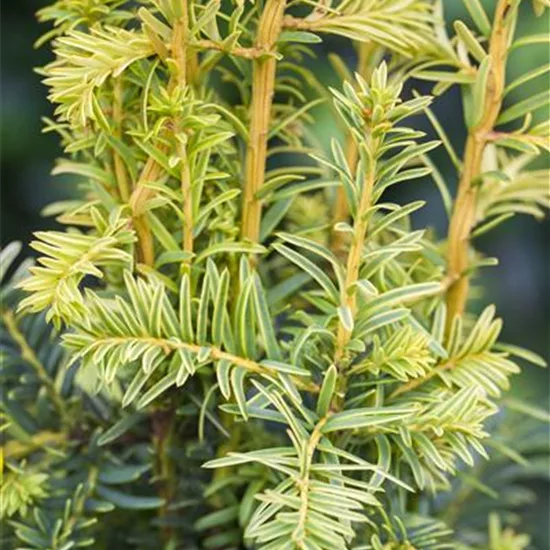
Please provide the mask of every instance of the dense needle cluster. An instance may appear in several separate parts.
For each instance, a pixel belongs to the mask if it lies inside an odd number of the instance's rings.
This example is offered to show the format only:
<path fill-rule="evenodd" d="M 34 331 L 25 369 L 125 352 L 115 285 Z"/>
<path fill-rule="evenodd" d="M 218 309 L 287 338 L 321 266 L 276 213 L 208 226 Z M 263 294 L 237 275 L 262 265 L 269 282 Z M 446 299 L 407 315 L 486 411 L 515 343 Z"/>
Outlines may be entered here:
<path fill-rule="evenodd" d="M 54 26 L 39 42 L 52 46 L 56 59 L 41 70 L 56 112 L 45 128 L 58 133 L 66 153 L 53 174 L 72 174 L 79 187 L 78 199 L 49 206 L 66 229 L 36 233 L 37 260 L 12 269 L 20 247 L 15 243 L 2 250 L 2 479 L 0 510 L 5 548 L 64 550 L 75 548 L 318 550 L 435 550 L 444 548 L 522 550 L 530 544 L 516 509 L 534 497 L 521 477 L 544 470 L 548 451 L 540 442 L 548 412 L 505 395 L 521 361 L 545 366 L 536 354 L 498 341 L 503 324 L 490 304 L 477 315 L 469 309 L 470 280 L 493 260 L 474 251 L 475 238 L 518 213 L 541 217 L 549 204 L 548 171 L 539 168 L 549 149 L 549 122 L 535 122 L 550 100 L 547 91 L 511 105 L 507 96 L 523 84 L 548 72 L 548 64 L 508 82 L 505 69 L 512 51 L 547 41 L 548 36 L 514 36 L 521 0 L 498 0 L 486 11 L 479 0 L 463 0 L 474 24 L 455 21 L 452 37 L 444 26 L 443 2 L 428 0 L 259 1 L 179 0 L 59 0 L 38 14 Z M 428 177 L 435 180 L 449 218 L 448 237 L 440 241 L 431 230 L 412 228 L 411 216 L 424 202 L 391 203 L 387 189 Z M 402 91 L 409 80 L 432 82 L 435 97 L 456 85 L 462 94 L 467 138 L 461 159 L 429 107 L 435 98 Z M 328 56 L 344 83 L 331 90 L 311 71 L 312 46 L 329 34 L 347 38 L 357 50 L 357 66 L 349 67 L 336 53 Z M 346 135 L 324 150 L 316 134 L 316 106 L 326 104 Z M 460 179 L 455 199 L 429 153 L 443 146 Z M 426 116 L 439 139 L 430 141 L 414 124 Z M 534 0 L 533 9 L 541 16 L 549 2 Z"/>

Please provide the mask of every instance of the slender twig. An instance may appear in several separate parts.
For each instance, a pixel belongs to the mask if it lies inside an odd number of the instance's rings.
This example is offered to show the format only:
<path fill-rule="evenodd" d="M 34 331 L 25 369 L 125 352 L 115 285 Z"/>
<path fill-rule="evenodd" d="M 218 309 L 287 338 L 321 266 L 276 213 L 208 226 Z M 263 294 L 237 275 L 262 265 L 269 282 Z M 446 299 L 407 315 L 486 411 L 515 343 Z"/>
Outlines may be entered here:
<path fill-rule="evenodd" d="M 309 506 L 310 472 L 314 454 L 317 446 L 322 436 L 322 429 L 329 417 L 328 415 L 320 419 L 316 425 L 311 435 L 305 450 L 305 459 L 301 461 L 301 468 L 300 477 L 297 483 L 299 491 L 300 505 L 298 512 L 298 520 L 297 525 L 292 535 L 292 540 L 299 544 L 299 548 L 306 548 L 303 544 L 303 538 L 305 534 L 306 525 Z"/>
<path fill-rule="evenodd" d="M 391 399 L 416 389 L 444 371 L 453 369 L 457 365 L 458 359 L 454 358 L 437 365 L 427 374 L 419 378 L 413 379 L 396 389 L 388 398 Z M 483 356 L 483 352 L 479 354 L 468 355 L 470 360 L 475 360 Z"/>
<path fill-rule="evenodd" d="M 492 142 L 504 139 L 514 138 L 521 141 L 535 145 L 542 148 L 549 148 L 549 140 L 547 136 L 543 136 L 527 134 L 520 132 L 515 131 L 511 132 L 496 131 L 492 131 L 487 133 L 487 140 Z"/>
<path fill-rule="evenodd" d="M 358 280 L 363 250 L 367 233 L 368 221 L 368 216 L 365 215 L 371 203 L 375 177 L 376 164 L 373 158 L 371 160 L 362 190 L 356 219 L 354 224 L 353 239 L 348 254 L 345 285 L 342 291 L 342 302 L 350 311 L 353 319 L 357 312 L 357 293 L 356 284 Z M 343 357 L 346 346 L 350 340 L 351 334 L 340 321 L 338 327 L 335 356 L 334 358 L 337 365 Z"/>
<path fill-rule="evenodd" d="M 170 504 L 173 500 L 176 491 L 175 474 L 175 466 L 170 454 L 170 447 L 175 427 L 175 409 L 172 405 L 169 409 L 163 409 L 155 411 L 152 415 L 153 435 L 153 443 L 155 451 L 156 463 L 155 469 L 156 477 L 160 487 L 159 493 L 164 500 L 164 504 L 159 510 L 159 514 L 162 523 L 161 528 L 165 541 L 170 541 L 174 535 L 174 530 L 170 525 L 167 518 Z"/>
<path fill-rule="evenodd" d="M 365 42 L 358 45 L 358 61 L 356 71 L 363 79 L 368 79 L 369 65 L 369 58 L 375 46 L 373 42 Z M 336 195 L 333 218 L 334 224 L 341 222 L 346 221 L 349 215 L 347 200 L 344 189 L 341 185 L 336 191 Z M 350 131 L 346 137 L 346 147 L 345 151 L 347 163 L 353 176 L 355 175 L 358 159 L 358 146 L 356 141 Z M 341 250 L 343 243 L 343 236 L 342 232 L 334 231 L 332 237 L 332 248 L 337 252 Z"/>
<path fill-rule="evenodd" d="M 179 151 L 181 167 L 180 176 L 180 181 L 182 196 L 184 220 L 183 225 L 183 240 L 182 242 L 183 250 L 192 254 L 194 247 L 193 228 L 194 224 L 193 217 L 193 205 L 192 198 L 191 179 L 189 165 L 189 160 L 187 156 L 185 147 L 183 144 L 179 144 Z"/>
<path fill-rule="evenodd" d="M 145 336 L 141 337 L 128 336 L 130 337 L 97 337 L 94 341 L 94 346 L 100 345 L 114 345 L 127 343 L 131 341 L 138 343 L 145 343 L 162 348 L 166 354 L 177 349 L 184 349 L 195 355 L 204 351 L 205 346 L 169 339 L 149 337 Z M 277 370 L 261 364 L 253 360 L 232 354 L 224 351 L 214 346 L 208 346 L 210 358 L 214 360 L 225 360 L 232 364 L 245 369 L 251 372 L 271 376 L 277 376 Z M 318 393 L 319 389 L 318 385 L 312 382 L 306 382 L 295 376 L 290 376 L 299 388 L 314 393 Z"/>
<path fill-rule="evenodd" d="M 242 222 L 241 229 L 243 239 L 247 239 L 253 242 L 259 242 L 261 215 L 261 202 L 257 195 L 263 184 L 264 180 L 270 117 L 275 84 L 275 77 L 277 60 L 273 57 L 264 57 L 254 59 L 252 91 L 252 99 L 250 109 L 250 128 L 246 159 L 245 180 L 243 196 Z M 274 49 L 278 37 L 281 31 L 286 0 L 267 0 L 259 22 L 257 39 L 255 44 L 256 48 L 270 52 Z"/>
<path fill-rule="evenodd" d="M 192 253 L 194 248 L 193 237 L 193 213 L 192 188 L 189 162 L 189 158 L 187 154 L 186 144 L 180 141 L 177 147 L 180 160 L 180 185 L 182 196 L 183 211 L 184 219 L 182 231 L 182 247 L 184 251 Z M 177 75 L 175 83 L 180 89 L 184 89 L 187 84 L 188 70 L 188 54 L 187 43 L 188 23 L 187 2 L 184 0 L 181 8 L 182 12 L 181 16 L 176 23 L 174 29 L 174 34 L 172 42 L 172 47 L 177 69 Z M 175 121 L 177 131 L 181 130 L 180 125 L 180 120 Z"/>
<path fill-rule="evenodd" d="M 113 150 L 113 159 L 115 174 L 121 200 L 124 202 L 128 202 L 131 190 L 131 186 L 124 162 L 117 150 Z M 113 115 L 115 126 L 115 137 L 121 139 L 123 134 L 123 86 L 122 77 L 115 79 L 114 86 Z"/>
<path fill-rule="evenodd" d="M 228 55 L 240 57 L 247 59 L 255 59 L 266 56 L 271 53 L 267 50 L 256 47 L 249 48 L 243 47 L 233 47 L 229 49 L 222 43 L 209 40 L 197 40 L 197 41 L 190 43 L 188 47 L 201 50 L 212 50 L 228 54 Z"/>
<path fill-rule="evenodd" d="M 312 30 L 326 22 L 324 18 L 313 19 L 309 19 L 291 16 L 292 15 L 288 15 L 283 18 L 282 27 L 286 29 L 299 30 Z"/>
<path fill-rule="evenodd" d="M 443 371 L 451 369 L 455 365 L 455 361 L 450 361 L 434 367 L 429 373 L 424 376 L 417 378 L 411 380 L 405 384 L 399 387 L 389 395 L 388 399 L 392 399 L 398 396 L 416 389 L 420 386 L 427 382 Z"/>
<path fill-rule="evenodd" d="M 357 315 L 357 291 L 356 284 L 359 278 L 359 274 L 368 225 L 368 217 L 366 213 L 371 203 L 375 177 L 376 165 L 375 160 L 371 159 L 366 177 L 361 193 L 360 201 L 354 225 L 353 238 L 348 255 L 345 284 L 341 296 L 342 305 L 348 308 L 352 319 Z M 352 333 L 344 326 L 343 321 L 339 320 L 334 358 L 334 362 L 339 371 L 335 404 L 335 409 L 340 409 L 343 405 L 347 388 L 348 374 L 343 367 L 343 360 L 346 347 L 350 340 Z"/>
<path fill-rule="evenodd" d="M 130 204 L 132 211 L 132 222 L 138 238 L 138 245 L 140 258 L 141 262 L 152 267 L 155 259 L 153 237 L 148 223 L 146 217 L 146 205 L 153 193 L 153 191 L 144 186 L 149 182 L 155 181 L 159 176 L 161 168 L 151 156 L 146 162 L 142 170 L 135 189 L 130 198 Z"/>
<path fill-rule="evenodd" d="M 181 88 L 185 87 L 187 80 L 187 37 L 188 23 L 187 0 L 183 0 L 180 6 L 181 14 L 174 24 L 171 49 L 177 71 L 176 77 L 173 83 Z"/>
<path fill-rule="evenodd" d="M 28 342 L 19 327 L 16 319 L 13 313 L 9 310 L 2 313 L 2 319 L 6 327 L 8 333 L 21 350 L 21 356 L 33 369 L 36 375 L 43 385 L 55 408 L 59 414 L 62 424 L 66 425 L 70 424 L 68 411 L 63 397 L 59 392 L 44 366 Z"/>
<path fill-rule="evenodd" d="M 146 205 L 155 192 L 145 187 L 147 183 L 157 180 L 161 172 L 161 167 L 151 156 L 146 162 L 130 200 L 133 216 L 133 225 L 137 235 L 141 261 L 148 266 L 153 266 L 155 258 L 153 238 L 152 233 L 146 218 Z M 168 85 L 170 91 L 176 86 L 185 87 L 188 78 L 193 72 L 197 59 L 187 51 L 186 36 L 186 30 L 188 26 L 187 2 L 185 0 L 180 7 L 181 11 L 179 19 L 175 22 L 171 48 L 177 70 L 176 74 L 172 76 Z M 187 222 L 183 230 L 183 241 L 184 250 L 192 251 L 192 205 L 191 201 L 189 167 L 183 146 L 183 152 L 178 148 L 181 158 L 181 186 L 184 206 L 183 207 Z M 165 152 L 166 146 L 161 146 L 161 152 Z"/>
<path fill-rule="evenodd" d="M 505 73 L 509 35 L 513 26 L 510 18 L 506 17 L 512 7 L 512 0 L 499 0 L 495 12 L 493 28 L 489 44 L 489 54 L 493 60 L 487 84 L 485 103 L 482 116 L 480 122 L 471 128 L 466 143 L 463 167 L 453 212 L 449 227 L 448 244 L 448 273 L 455 281 L 450 287 L 447 297 L 447 332 L 450 328 L 454 317 L 463 313 L 468 296 L 469 280 L 467 274 L 469 263 L 469 238 L 475 223 L 475 216 L 477 193 L 475 182 L 481 174 L 483 153 L 500 111 L 505 87 Z"/>
<path fill-rule="evenodd" d="M 158 476 L 161 484 L 161 494 L 165 501 L 165 505 L 160 510 L 160 519 L 165 519 L 168 512 L 168 507 L 173 499 L 176 488 L 176 471 L 174 462 L 171 456 L 171 443 L 176 424 L 175 402 L 171 401 L 165 410 L 158 411 L 153 414 L 153 440 L 156 451 Z M 189 18 L 187 0 L 181 0 L 178 4 L 178 17 L 174 24 L 171 48 L 177 73 L 170 79 L 169 90 L 175 89 L 184 90 L 196 73 L 196 56 L 188 51 L 188 40 Z M 186 145 L 180 136 L 176 136 L 177 144 L 177 153 L 180 159 L 180 185 L 182 196 L 182 206 L 184 218 L 182 232 L 182 247 L 184 251 L 192 253 L 193 249 L 193 208 L 190 169 Z M 164 539 L 168 544 L 174 541 L 174 529 L 170 524 L 162 525 Z M 174 131 L 179 132 L 183 131 L 181 120 L 179 116 L 173 120 Z"/>

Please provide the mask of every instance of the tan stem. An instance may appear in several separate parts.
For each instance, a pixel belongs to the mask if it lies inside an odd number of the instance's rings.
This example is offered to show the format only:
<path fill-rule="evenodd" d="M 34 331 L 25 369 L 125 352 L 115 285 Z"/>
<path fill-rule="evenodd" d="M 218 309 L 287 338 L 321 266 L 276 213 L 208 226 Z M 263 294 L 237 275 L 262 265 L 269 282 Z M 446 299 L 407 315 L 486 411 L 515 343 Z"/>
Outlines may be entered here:
<path fill-rule="evenodd" d="M 133 225 L 137 235 L 140 261 L 149 266 L 154 265 L 155 256 L 153 236 L 146 217 L 146 205 L 153 195 L 154 191 L 145 187 L 147 183 L 156 181 L 161 173 L 161 167 L 151 156 L 145 164 L 129 202 L 132 209 L 132 215 Z M 172 89 L 176 86 L 184 87 L 191 68 L 195 65 L 189 60 L 195 57 L 188 55 L 186 43 L 186 31 L 188 24 L 187 2 L 185 0 L 181 7 L 182 15 L 175 23 L 171 48 L 176 67 L 176 74 L 171 77 L 168 87 Z M 187 216 L 187 209 L 191 207 L 192 213 L 191 201 L 187 200 L 190 196 L 188 190 L 190 186 L 189 169 L 185 154 L 182 162 L 181 185 L 184 196 L 184 212 Z M 184 228 L 184 247 L 189 238 L 186 230 L 187 224 Z M 161 146 L 161 152 L 166 153 L 166 146 Z M 192 220 L 192 216 L 186 219 Z"/>
<path fill-rule="evenodd" d="M 138 238 L 138 246 L 140 261 L 149 266 L 153 265 L 155 259 L 153 237 L 148 223 L 146 217 L 146 207 L 147 201 L 151 198 L 153 191 L 145 187 L 146 183 L 155 181 L 160 176 L 161 168 L 151 156 L 145 164 L 138 181 L 129 201 L 132 212 L 132 222 Z"/>
<path fill-rule="evenodd" d="M 496 9 L 489 46 L 489 54 L 492 59 L 492 65 L 487 84 L 484 112 L 480 122 L 474 127 L 470 129 L 466 144 L 462 171 L 459 183 L 457 195 L 449 227 L 448 238 L 448 273 L 450 280 L 454 281 L 450 286 L 446 300 L 448 310 L 447 319 L 447 332 L 450 328 L 454 317 L 464 312 L 469 290 L 469 280 L 467 274 L 469 263 L 469 240 L 475 221 L 477 189 L 474 184 L 481 174 L 483 154 L 501 108 L 505 83 L 505 74 L 509 34 L 512 26 L 506 15 L 512 7 L 512 0 L 499 0 Z"/>
<path fill-rule="evenodd" d="M 159 511 L 161 519 L 166 517 L 169 512 L 169 506 L 176 492 L 176 473 L 175 464 L 170 454 L 170 447 L 176 423 L 175 403 L 171 403 L 167 409 L 159 411 L 153 415 L 153 422 L 157 429 L 153 435 L 153 441 L 156 451 L 157 461 L 157 470 L 161 483 L 161 494 L 166 503 Z M 171 49 L 177 72 L 170 78 L 169 87 L 171 91 L 175 88 L 184 90 L 188 83 L 188 79 L 192 80 L 196 74 L 197 60 L 195 54 L 188 51 L 187 43 L 188 39 L 189 17 L 187 0 L 181 0 L 179 9 L 181 13 L 174 25 Z M 185 144 L 176 136 L 176 146 L 180 161 L 180 186 L 182 194 L 182 206 L 184 218 L 182 233 L 182 243 L 183 251 L 193 252 L 193 207 L 189 161 Z M 168 523 L 163 528 L 163 537 L 168 546 L 174 541 L 174 528 Z M 178 132 L 182 131 L 180 117 L 176 117 L 170 125 L 172 131 Z"/>
<path fill-rule="evenodd" d="M 143 215 L 137 216 L 133 218 L 133 226 L 138 240 L 139 254 L 139 262 L 152 267 L 155 259 L 153 239 L 151 230 L 144 214 Z"/>
<path fill-rule="evenodd" d="M 184 0 L 181 7 L 182 15 L 174 24 L 172 42 L 172 54 L 176 65 L 177 73 L 175 80 L 173 81 L 173 85 L 177 85 L 182 88 L 185 87 L 187 79 L 187 50 L 186 37 L 188 26 L 187 2 Z"/>
<path fill-rule="evenodd" d="M 255 242 L 259 241 L 261 214 L 261 201 L 257 198 L 257 194 L 264 182 L 269 126 L 275 82 L 276 66 L 277 60 L 273 57 L 254 59 L 253 68 L 252 99 L 250 109 L 250 129 L 246 160 L 241 232 L 243 238 Z M 255 47 L 270 52 L 274 49 L 277 40 L 281 31 L 286 0 L 267 0 L 260 19 Z"/>
<path fill-rule="evenodd" d="M 448 318 L 447 327 L 450 328 L 452 320 L 456 314 L 462 314 L 466 303 L 469 287 L 469 278 L 463 275 L 469 264 L 469 237 L 475 222 L 475 213 L 477 189 L 470 184 L 480 174 L 482 157 L 485 145 L 484 140 L 480 140 L 476 135 L 470 134 L 467 139 L 464 160 L 464 167 L 461 177 L 452 217 L 449 227 L 448 244 L 448 276 L 454 281 L 450 286 L 447 295 Z"/>

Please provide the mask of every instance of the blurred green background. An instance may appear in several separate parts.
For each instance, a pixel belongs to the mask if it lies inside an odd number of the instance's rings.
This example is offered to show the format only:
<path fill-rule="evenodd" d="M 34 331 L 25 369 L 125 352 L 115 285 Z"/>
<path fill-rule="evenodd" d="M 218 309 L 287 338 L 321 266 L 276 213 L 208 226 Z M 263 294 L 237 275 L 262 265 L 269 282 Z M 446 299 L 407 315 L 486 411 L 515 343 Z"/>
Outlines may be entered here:
<path fill-rule="evenodd" d="M 44 64 L 52 58 L 47 46 L 35 51 L 32 45 L 44 30 L 36 21 L 33 13 L 48 2 L 44 0 L 2 1 L 1 34 L 2 109 L 1 132 L 1 245 L 15 239 L 28 243 L 34 230 L 55 227 L 55 221 L 41 216 L 41 209 L 51 201 L 70 197 L 74 191 L 71 178 L 51 178 L 50 173 L 55 158 L 61 154 L 55 134 L 41 134 L 41 117 L 51 115 L 52 107 L 46 100 L 46 90 L 33 68 Z M 478 246 L 486 254 L 500 258 L 500 266 L 486 269 L 480 282 L 485 291 L 477 306 L 494 301 L 505 322 L 503 340 L 529 348 L 548 358 L 550 318 L 549 255 L 550 221 L 538 222 L 526 217 L 517 217 L 476 242 Z M 438 193 L 429 181 L 401 187 L 401 199 L 426 198 L 429 204 L 415 222 L 419 225 L 434 225 L 440 236 L 444 236 L 446 222 Z M 434 103 L 434 110 L 458 151 L 462 151 L 465 134 L 458 90 L 452 90 Z M 548 371 L 526 366 L 523 374 L 514 380 L 516 392 L 544 406 L 548 407 L 549 381 Z M 353 49 L 345 40 L 329 39 L 317 48 L 318 58 L 315 72 L 321 81 L 339 86 L 326 58 L 327 52 L 336 51 L 351 64 L 355 62 Z M 549 62 L 550 52 L 545 46 L 518 49 L 511 59 L 509 66 L 509 79 Z M 549 17 L 534 18 L 529 1 L 524 1 L 518 27 L 518 35 L 549 32 Z M 550 86 L 549 80 L 542 77 L 515 90 L 515 101 Z M 449 25 L 456 17 L 469 21 L 461 1 L 457 0 L 445 0 L 446 15 Z M 326 111 L 319 122 L 316 133 L 325 143 L 337 132 Z M 452 189 L 456 187 L 456 175 L 445 164 L 445 154 L 442 150 L 434 157 Z M 416 88 L 422 92 L 429 92 L 430 87 L 418 82 Z M 491 12 L 494 0 L 485 2 Z M 420 125 L 428 131 L 429 125 L 421 120 Z M 544 524 L 544 505 L 540 517 Z M 538 119 L 549 113 L 538 113 Z"/>

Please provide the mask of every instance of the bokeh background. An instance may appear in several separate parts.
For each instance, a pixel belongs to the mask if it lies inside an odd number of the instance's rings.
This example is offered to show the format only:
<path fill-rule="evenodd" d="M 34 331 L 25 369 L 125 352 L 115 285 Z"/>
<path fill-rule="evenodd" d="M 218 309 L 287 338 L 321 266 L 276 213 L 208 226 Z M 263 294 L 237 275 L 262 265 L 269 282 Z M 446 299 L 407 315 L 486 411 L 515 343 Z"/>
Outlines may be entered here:
<path fill-rule="evenodd" d="M 44 30 L 36 21 L 34 14 L 47 0 L 3 0 L 1 10 L 1 67 L 2 83 L 1 106 L 1 245 L 16 239 L 28 244 L 34 230 L 55 227 L 54 220 L 41 216 L 41 209 L 52 201 L 69 198 L 74 191 L 72 179 L 49 176 L 55 158 L 61 154 L 55 134 L 41 134 L 41 117 L 50 115 L 53 109 L 46 99 L 46 90 L 33 68 L 44 64 L 52 58 L 47 46 L 37 50 L 32 45 Z M 480 309 L 484 303 L 494 302 L 505 322 L 503 341 L 522 345 L 548 358 L 549 354 L 550 306 L 550 258 L 549 253 L 550 221 L 538 222 L 530 218 L 519 216 L 478 240 L 477 245 L 485 253 L 499 258 L 501 265 L 485 270 L 480 280 L 484 293 L 477 303 Z M 438 193 L 428 180 L 412 186 L 402 186 L 402 200 L 425 197 L 429 205 L 414 222 L 419 225 L 434 225 L 440 236 L 444 236 L 446 222 Z M 462 152 L 465 134 L 459 93 L 451 91 L 435 101 L 434 110 L 458 151 Z M 544 407 L 548 407 L 549 381 L 548 371 L 526 366 L 522 375 L 514 380 L 514 392 Z M 339 85 L 325 55 L 330 51 L 336 51 L 345 59 L 354 64 L 354 51 L 345 40 L 332 39 L 317 48 L 318 57 L 315 72 L 322 82 Z M 519 49 L 511 59 L 508 72 L 511 78 L 550 61 L 550 51 L 546 45 Z M 550 32 L 550 17 L 533 17 L 530 2 L 524 1 L 518 27 L 519 35 Z M 539 491 L 547 504 L 532 511 L 540 523 L 542 540 L 548 541 L 547 517 L 548 486 L 540 486 Z M 550 86 L 550 81 L 542 77 L 517 89 L 513 100 L 521 99 Z M 444 0 L 446 16 L 449 26 L 456 17 L 469 21 L 461 0 Z M 317 134 L 326 144 L 337 131 L 326 112 L 321 111 Z M 445 169 L 445 154 L 442 150 L 434 157 L 452 189 L 456 187 L 456 176 L 449 168 Z M 416 87 L 421 93 L 430 91 L 424 83 L 418 83 Z M 491 12 L 495 0 L 485 0 Z M 419 121 L 427 131 L 429 124 Z M 541 119 L 549 113 L 538 113 Z"/>

